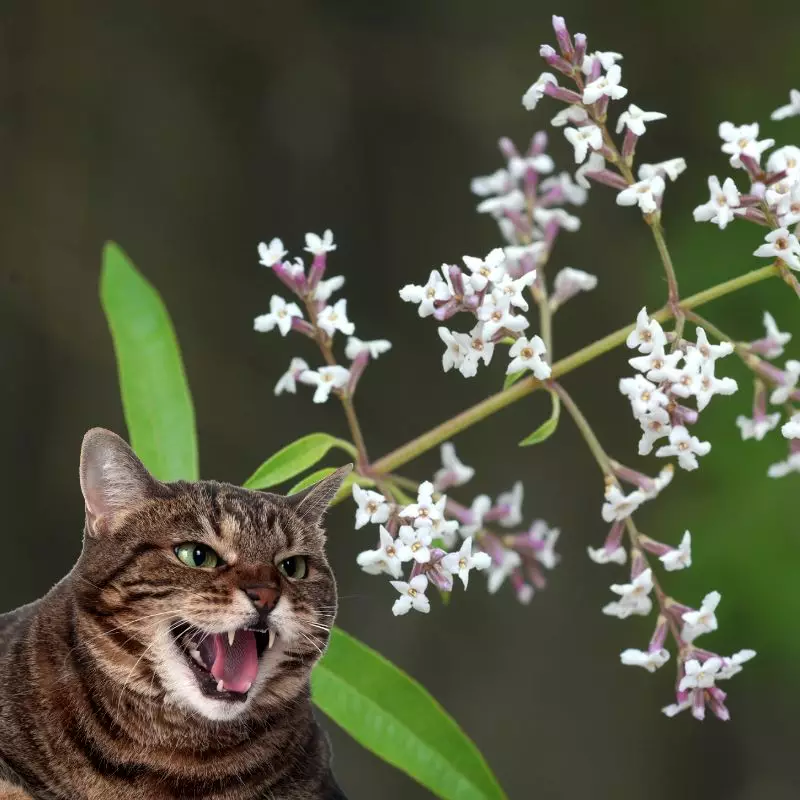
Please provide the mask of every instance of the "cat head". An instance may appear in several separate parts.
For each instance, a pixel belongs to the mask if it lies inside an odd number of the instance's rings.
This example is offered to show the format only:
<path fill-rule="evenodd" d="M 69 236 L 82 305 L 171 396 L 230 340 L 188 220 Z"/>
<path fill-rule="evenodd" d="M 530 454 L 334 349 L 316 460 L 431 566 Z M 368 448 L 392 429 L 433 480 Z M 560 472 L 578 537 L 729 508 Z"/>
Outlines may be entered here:
<path fill-rule="evenodd" d="M 327 644 L 336 609 L 336 585 L 326 557 L 322 516 L 352 467 L 342 468 L 300 494 L 284 497 L 211 481 L 163 483 L 153 478 L 123 439 L 108 431 L 94 428 L 84 436 L 79 478 L 87 509 L 83 551 L 73 574 L 77 602 L 90 632 L 85 643 L 99 667 L 126 690 L 149 696 L 156 702 L 179 706 L 213 720 L 231 720 L 253 709 L 289 701 L 305 688 L 310 670 Z"/>

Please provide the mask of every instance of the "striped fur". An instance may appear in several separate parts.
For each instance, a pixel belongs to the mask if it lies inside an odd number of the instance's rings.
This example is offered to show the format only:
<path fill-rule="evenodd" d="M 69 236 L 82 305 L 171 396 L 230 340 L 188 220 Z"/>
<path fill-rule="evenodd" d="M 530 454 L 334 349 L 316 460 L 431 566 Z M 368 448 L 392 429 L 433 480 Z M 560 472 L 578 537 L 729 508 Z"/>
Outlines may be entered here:
<path fill-rule="evenodd" d="M 122 798 L 224 800 L 345 798 L 331 774 L 328 742 L 313 717 L 309 696 L 309 672 L 326 647 L 337 606 L 335 583 L 325 555 L 321 515 L 346 474 L 343 470 L 299 496 L 286 498 L 211 481 L 163 484 L 150 477 L 126 445 L 108 432 L 89 432 L 100 439 L 100 457 L 134 472 L 134 481 L 104 507 L 86 487 L 87 523 L 82 554 L 71 572 L 42 599 L 0 617 L 0 798 L 34 797 L 43 800 L 117 800 Z M 268 620 L 278 633 L 274 646 L 261 656 L 258 676 L 245 701 L 227 702 L 203 696 L 169 629 L 184 622 L 211 633 L 245 626 L 256 612 L 241 587 L 268 574 L 276 577 L 274 563 L 296 553 L 308 557 L 308 577 L 294 580 L 280 576 L 280 598 Z M 227 565 L 214 571 L 187 568 L 175 558 L 174 546 L 187 541 L 202 542 L 220 553 Z"/>

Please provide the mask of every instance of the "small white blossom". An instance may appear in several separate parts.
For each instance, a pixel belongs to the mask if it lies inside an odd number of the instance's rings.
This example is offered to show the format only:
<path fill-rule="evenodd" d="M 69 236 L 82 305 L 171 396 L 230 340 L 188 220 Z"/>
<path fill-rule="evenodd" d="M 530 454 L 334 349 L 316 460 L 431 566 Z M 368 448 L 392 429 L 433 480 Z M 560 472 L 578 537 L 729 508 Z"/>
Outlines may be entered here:
<path fill-rule="evenodd" d="M 528 533 L 533 535 L 538 539 L 539 547 L 534 551 L 534 555 L 537 561 L 542 564 L 545 568 L 551 570 L 555 568 L 560 560 L 560 555 L 555 552 L 555 546 L 560 536 L 560 530 L 556 528 L 548 528 L 547 524 L 541 520 L 536 520 Z"/>
<path fill-rule="evenodd" d="M 703 328 L 698 326 L 696 329 L 696 343 L 693 348 L 707 361 L 713 361 L 728 356 L 734 351 L 734 347 L 732 343 L 728 341 L 721 341 L 716 345 L 711 345 Z"/>
<path fill-rule="evenodd" d="M 695 208 L 693 214 L 695 221 L 710 221 L 716 223 L 720 229 L 724 229 L 735 217 L 734 210 L 741 205 L 739 192 L 732 178 L 727 178 L 721 187 L 717 176 L 710 176 L 707 181 L 710 194 L 710 198 L 706 203 Z"/>
<path fill-rule="evenodd" d="M 621 75 L 621 70 L 620 66 L 616 64 L 612 64 L 607 70 L 606 74 L 600 76 L 586 85 L 583 94 L 583 104 L 591 104 L 597 102 L 601 97 L 606 96 L 612 99 L 620 99 L 627 95 L 628 89 L 620 85 Z"/>
<path fill-rule="evenodd" d="M 788 181 L 795 183 L 800 175 L 800 148 L 793 146 L 784 146 L 773 151 L 769 156 L 767 162 L 767 169 L 771 172 L 786 172 Z"/>
<path fill-rule="evenodd" d="M 789 474 L 795 472 L 800 472 L 800 451 L 790 454 L 786 460 L 774 463 L 768 468 L 768 476 L 772 478 L 777 478 L 784 477 Z"/>
<path fill-rule="evenodd" d="M 570 105 L 557 113 L 550 121 L 551 125 L 555 127 L 563 127 L 568 123 L 578 126 L 589 120 L 589 116 L 583 106 L 577 105 Z"/>
<path fill-rule="evenodd" d="M 617 546 L 614 550 L 609 551 L 604 548 L 596 548 L 587 547 L 588 554 L 591 560 L 598 564 L 616 563 L 622 565 L 626 563 L 627 555 L 625 548 L 621 546 Z"/>
<path fill-rule="evenodd" d="M 306 384 L 316 386 L 316 390 L 313 397 L 313 403 L 322 403 L 327 401 L 331 392 L 335 389 L 342 389 L 347 383 L 350 376 L 350 371 L 338 365 L 320 367 L 317 371 L 309 370 L 302 373 L 299 377 L 300 381 Z"/>
<path fill-rule="evenodd" d="M 470 256 L 463 256 L 463 262 L 472 273 L 469 277 L 469 281 L 474 289 L 479 292 L 484 290 L 489 282 L 497 282 L 506 274 L 505 265 L 505 254 L 502 248 L 495 248 L 483 259 Z"/>
<path fill-rule="evenodd" d="M 521 481 L 516 481 L 511 490 L 500 494 L 497 499 L 496 506 L 507 507 L 507 513 L 499 521 L 502 526 L 510 528 L 519 525 L 522 520 L 522 505 L 524 493 L 524 488 Z"/>
<path fill-rule="evenodd" d="M 295 317 L 302 319 L 303 316 L 297 304 L 293 302 L 287 303 L 284 299 L 277 295 L 273 295 L 270 300 L 270 312 L 266 314 L 256 317 L 254 324 L 254 329 L 259 332 L 268 332 L 277 327 L 282 336 L 286 336 L 291 329 L 292 325 L 292 319 Z"/>
<path fill-rule="evenodd" d="M 693 348 L 686 353 L 683 366 L 677 369 L 667 371 L 667 378 L 671 383 L 670 392 L 674 395 L 685 399 L 697 393 L 701 386 L 701 371 L 704 361 L 702 354 L 697 350 Z"/>
<path fill-rule="evenodd" d="M 677 456 L 679 465 L 684 469 L 690 471 L 698 468 L 697 456 L 705 456 L 711 449 L 711 444 L 707 442 L 702 442 L 695 436 L 690 435 L 685 426 L 675 426 L 669 436 L 670 445 L 660 447 L 656 453 L 656 457 L 666 457 Z"/>
<path fill-rule="evenodd" d="M 659 344 L 651 349 L 647 354 L 629 359 L 629 364 L 640 372 L 645 373 L 647 380 L 657 384 L 667 380 L 669 375 L 675 371 L 678 363 L 683 356 L 680 351 L 667 353 L 663 344 Z"/>
<path fill-rule="evenodd" d="M 463 333 L 453 332 L 441 325 L 438 329 L 438 334 L 446 346 L 445 352 L 443 353 L 442 362 L 443 371 L 447 373 L 451 368 L 461 369 L 470 347 L 470 338 Z"/>
<path fill-rule="evenodd" d="M 738 383 L 733 379 L 728 377 L 718 378 L 714 375 L 715 363 L 711 359 L 703 363 L 700 375 L 700 383 L 695 393 L 697 404 L 697 410 L 701 411 L 705 409 L 713 396 L 718 394 L 727 396 L 735 393 L 738 389 Z"/>
<path fill-rule="evenodd" d="M 637 510 L 640 505 L 648 499 L 644 493 L 638 489 L 626 496 L 617 484 L 610 484 L 605 490 L 605 502 L 602 507 L 601 514 L 604 521 L 611 522 L 624 520 Z"/>
<path fill-rule="evenodd" d="M 638 176 L 640 180 L 653 177 L 657 175 L 668 178 L 674 182 L 686 170 L 687 166 L 685 159 L 681 157 L 677 157 L 653 164 L 643 164 L 639 167 Z"/>
<path fill-rule="evenodd" d="M 730 163 L 732 167 L 738 168 L 743 166 L 740 157 L 744 155 L 754 159 L 758 163 L 760 163 L 761 154 L 767 149 L 774 145 L 774 139 L 757 140 L 759 133 L 759 124 L 755 123 L 749 125 L 735 126 L 729 122 L 724 122 L 719 125 L 719 136 L 723 139 L 722 152 L 730 155 Z"/>
<path fill-rule="evenodd" d="M 729 657 L 723 657 L 721 667 L 716 675 L 716 680 L 729 679 L 743 670 L 742 665 L 756 656 L 756 651 L 749 649 L 744 649 Z"/>
<path fill-rule="evenodd" d="M 588 195 L 587 190 L 575 183 L 569 172 L 562 172 L 557 176 L 552 176 L 542 181 L 540 187 L 543 192 L 548 192 L 555 189 L 560 190 L 563 195 L 565 201 L 575 205 L 585 205 Z"/>
<path fill-rule="evenodd" d="M 333 233 L 331 229 L 326 229 L 322 237 L 314 233 L 305 233 L 305 239 L 306 247 L 303 249 L 316 256 L 336 250 L 336 246 L 333 240 Z"/>
<path fill-rule="evenodd" d="M 800 361 L 794 360 L 788 360 L 785 365 L 783 383 L 779 386 L 774 388 L 770 396 L 770 402 L 775 405 L 780 405 L 787 402 L 794 391 L 800 378 Z"/>
<path fill-rule="evenodd" d="M 428 584 L 427 578 L 423 575 L 418 575 L 408 582 L 396 581 L 391 581 L 391 585 L 402 595 L 393 603 L 392 612 L 395 616 L 404 615 L 413 609 L 422 613 L 430 613 L 430 603 L 425 594 Z"/>
<path fill-rule="evenodd" d="M 534 241 L 528 244 L 522 245 L 513 244 L 505 247 L 504 251 L 506 255 L 507 263 L 507 269 L 522 269 L 529 270 L 520 277 L 524 278 L 533 273 L 535 278 L 536 269 L 531 269 L 531 265 L 535 265 L 541 262 L 543 258 L 548 255 L 548 246 L 546 242 L 542 241 Z M 506 274 L 497 285 L 501 284 L 511 277 Z"/>
<path fill-rule="evenodd" d="M 286 391 L 293 394 L 296 394 L 296 382 L 302 373 L 309 369 L 309 365 L 301 358 L 293 358 L 287 371 L 283 374 L 274 387 L 274 394 L 277 396 Z"/>
<path fill-rule="evenodd" d="M 552 157 L 544 153 L 540 153 L 529 156 L 524 156 L 515 155 L 508 159 L 508 170 L 512 178 L 518 181 L 525 177 L 530 169 L 539 174 L 549 174 L 555 167 Z"/>
<path fill-rule="evenodd" d="M 764 311 L 763 322 L 766 334 L 766 340 L 769 346 L 764 350 L 763 354 L 768 358 L 776 358 L 782 355 L 784 350 L 784 346 L 791 340 L 793 334 L 780 331 L 774 318 L 769 312 Z"/>
<path fill-rule="evenodd" d="M 779 423 L 781 416 L 780 412 L 776 412 L 772 414 L 760 414 L 751 419 L 741 415 L 736 418 L 736 424 L 740 429 L 742 440 L 746 440 L 753 439 L 757 441 L 763 440 L 767 433 L 773 430 Z"/>
<path fill-rule="evenodd" d="M 647 314 L 646 307 L 643 307 L 637 315 L 636 327 L 628 336 L 626 342 L 627 347 L 631 349 L 637 349 L 641 353 L 649 353 L 656 347 L 666 345 L 667 339 L 660 324 L 655 319 L 651 319 Z"/>
<path fill-rule="evenodd" d="M 599 62 L 603 70 L 608 70 L 615 65 L 617 61 L 623 58 L 622 54 L 610 51 L 597 51 L 585 55 L 582 65 L 582 71 L 587 77 L 591 75 L 596 62 Z"/>
<path fill-rule="evenodd" d="M 495 594 L 510 575 L 516 569 L 521 565 L 521 558 L 515 551 L 504 549 L 502 560 L 500 564 L 492 563 L 488 570 L 487 589 L 490 594 Z"/>
<path fill-rule="evenodd" d="M 398 515 L 404 518 L 413 518 L 415 527 L 429 527 L 434 519 L 442 518 L 446 500 L 445 496 L 435 503 L 433 499 L 434 486 L 431 482 L 426 481 L 420 484 L 416 503 L 410 504 L 399 510 Z"/>
<path fill-rule="evenodd" d="M 390 507 L 383 494 L 362 488 L 355 482 L 352 488 L 352 495 L 357 505 L 355 521 L 355 529 L 359 529 L 369 523 L 381 524 L 388 521 L 390 513 Z"/>
<path fill-rule="evenodd" d="M 663 555 L 659 556 L 659 560 L 663 563 L 665 570 L 670 571 L 674 571 L 690 567 L 692 562 L 691 559 L 691 533 L 687 530 L 684 535 L 678 548 L 672 549 Z"/>
<path fill-rule="evenodd" d="M 443 467 L 435 473 L 433 483 L 438 492 L 454 486 L 460 486 L 471 480 L 475 473 L 475 469 L 466 465 L 458 458 L 454 445 L 450 442 L 445 442 L 440 449 L 440 455 Z"/>
<path fill-rule="evenodd" d="M 617 194 L 616 203 L 621 206 L 631 206 L 638 205 L 642 212 L 646 214 L 656 211 L 658 207 L 658 199 L 662 196 L 665 189 L 664 179 L 660 175 L 656 175 L 637 182 L 622 190 Z"/>
<path fill-rule="evenodd" d="M 532 371 L 535 377 L 540 380 L 545 380 L 551 376 L 551 366 L 541 358 L 547 352 L 543 340 L 538 335 L 534 335 L 530 340 L 525 337 L 519 337 L 508 351 L 512 359 L 506 370 L 506 374 L 511 374 L 528 369 Z"/>
<path fill-rule="evenodd" d="M 682 692 L 691 689 L 706 689 L 715 686 L 715 678 L 722 665 L 722 660 L 718 657 L 711 657 L 702 663 L 696 659 L 690 659 L 684 664 L 685 674 L 681 680 L 678 689 Z"/>
<path fill-rule="evenodd" d="M 382 354 L 387 352 L 391 349 L 392 345 L 388 340 L 382 339 L 367 341 L 363 341 L 355 337 L 350 337 L 345 349 L 345 356 L 353 361 L 360 353 L 369 352 L 370 358 L 376 359 Z"/>
<path fill-rule="evenodd" d="M 795 439 L 800 438 L 800 413 L 795 413 L 788 422 L 785 423 L 781 428 L 782 435 L 788 439 Z"/>
<path fill-rule="evenodd" d="M 507 193 L 513 186 L 513 181 L 507 170 L 503 169 L 499 169 L 490 175 L 482 176 L 478 176 L 472 179 L 471 184 L 471 191 L 475 194 L 482 197 Z"/>
<path fill-rule="evenodd" d="M 789 104 L 780 107 L 771 113 L 771 120 L 782 120 L 794 116 L 800 115 L 800 91 L 791 88 L 789 97 L 790 101 Z"/>
<path fill-rule="evenodd" d="M 354 333 L 355 327 L 353 323 L 348 320 L 346 308 L 347 304 L 347 300 L 343 298 L 336 302 L 333 306 L 326 306 L 319 315 L 317 319 L 317 324 L 328 336 L 332 337 L 337 330 L 350 337 Z"/>
<path fill-rule="evenodd" d="M 437 301 L 444 302 L 451 298 L 452 292 L 447 282 L 437 270 L 432 270 L 427 283 L 423 286 L 409 284 L 400 289 L 399 295 L 403 301 L 419 304 L 418 315 L 423 318 L 432 315 L 435 310 Z"/>
<path fill-rule="evenodd" d="M 662 708 L 662 712 L 668 717 L 671 718 L 675 716 L 679 713 L 692 707 L 692 697 L 690 692 L 690 697 L 687 699 L 678 703 L 671 704 Z"/>
<path fill-rule="evenodd" d="M 605 159 L 600 153 L 592 152 L 589 156 L 588 160 L 579 167 L 575 174 L 575 180 L 578 185 L 587 190 L 591 188 L 591 184 L 586 175 L 587 172 L 595 172 L 605 169 Z"/>
<path fill-rule="evenodd" d="M 524 315 L 512 313 L 510 299 L 506 294 L 500 291 L 493 291 L 490 295 L 486 295 L 481 306 L 478 311 L 478 318 L 483 324 L 483 336 L 487 339 L 492 339 L 496 334 L 505 329 L 512 332 L 519 333 L 529 326 L 529 321 Z"/>
<path fill-rule="evenodd" d="M 646 123 L 663 119 L 668 115 L 660 112 L 646 112 L 634 104 L 630 104 L 627 111 L 623 112 L 618 119 L 616 127 L 616 132 L 620 134 L 626 125 L 630 131 L 637 136 L 642 136 L 646 131 Z"/>
<path fill-rule="evenodd" d="M 332 294 L 341 289 L 345 282 L 345 276 L 334 276 L 328 279 L 321 280 L 314 289 L 311 298 L 321 303 L 327 303 Z"/>
<path fill-rule="evenodd" d="M 259 260 L 261 264 L 267 267 L 271 267 L 280 262 L 286 256 L 288 252 L 284 247 L 282 240 L 276 237 L 272 239 L 269 243 L 261 242 L 258 246 Z"/>
<path fill-rule="evenodd" d="M 541 99 L 544 95 L 547 84 L 558 86 L 558 82 L 554 75 L 548 72 L 543 72 L 539 77 L 526 91 L 522 98 L 522 104 L 528 110 L 534 110 Z"/>
<path fill-rule="evenodd" d="M 590 124 L 579 128 L 567 127 L 564 130 L 564 135 L 568 142 L 573 145 L 574 149 L 575 162 L 579 164 L 583 163 L 590 149 L 595 150 L 600 150 L 603 146 L 602 130 L 596 125 Z M 579 184 L 581 183 L 576 174 L 576 179 Z"/>
<path fill-rule="evenodd" d="M 529 308 L 528 303 L 523 293 L 526 288 L 530 287 L 535 280 L 537 273 L 535 269 L 514 280 L 509 274 L 504 275 L 494 286 L 494 293 L 500 293 L 508 299 L 509 304 L 527 312 Z M 508 251 L 513 249 L 509 247 L 505 249 L 508 257 Z"/>
<path fill-rule="evenodd" d="M 721 594 L 715 590 L 705 596 L 699 610 L 686 612 L 682 615 L 684 624 L 681 634 L 683 640 L 690 643 L 699 635 L 715 631 L 718 626 L 715 611 L 721 599 Z"/>
<path fill-rule="evenodd" d="M 471 536 L 478 532 L 483 526 L 483 521 L 485 514 L 491 509 L 491 499 L 488 495 L 482 494 L 474 499 L 470 507 L 471 517 L 471 522 L 461 525 L 461 532 L 463 536 Z"/>
<path fill-rule="evenodd" d="M 415 528 L 409 525 L 401 526 L 398 534 L 398 538 L 407 549 L 413 559 L 419 563 L 428 563 L 431 558 L 430 546 L 432 541 L 432 536 L 429 531 L 430 527 Z"/>
<path fill-rule="evenodd" d="M 402 562 L 410 560 L 411 554 L 405 551 L 403 546 L 394 541 L 390 533 L 381 524 L 380 529 L 380 544 L 377 549 L 364 551 L 357 556 L 357 563 L 366 573 L 375 575 L 385 573 L 397 578 L 402 576 Z"/>
<path fill-rule="evenodd" d="M 456 540 L 460 527 L 460 523 L 454 519 L 447 520 L 442 513 L 442 516 L 433 518 L 429 529 L 432 539 L 441 539 L 444 547 L 448 549 L 452 547 Z M 440 504 L 442 504 L 442 512 L 444 512 L 444 503 L 440 500 Z"/>
<path fill-rule="evenodd" d="M 497 216 L 505 214 L 507 212 L 517 212 L 522 210 L 526 204 L 525 194 L 520 189 L 512 189 L 511 191 L 503 195 L 488 198 L 479 203 L 476 209 L 479 213 L 488 213 Z"/>
<path fill-rule="evenodd" d="M 598 277 L 587 272 L 569 267 L 565 267 L 556 274 L 554 281 L 554 292 L 551 300 L 554 305 L 561 305 L 580 292 L 588 292 L 597 287 Z"/>
<path fill-rule="evenodd" d="M 627 649 L 620 654 L 620 659 L 622 664 L 627 665 L 639 666 L 652 673 L 665 664 L 669 660 L 670 654 L 666 649 L 662 648 L 659 650 L 648 652 L 635 649 Z"/>
<path fill-rule="evenodd" d="M 625 618 L 633 614 L 645 616 L 649 614 L 652 609 L 652 601 L 649 595 L 653 588 L 652 573 L 651 569 L 646 569 L 628 584 L 611 584 L 611 590 L 620 596 L 620 600 L 606 605 L 602 610 L 604 614 Z"/>
<path fill-rule="evenodd" d="M 559 208 L 546 208 L 536 207 L 533 212 L 534 220 L 540 227 L 544 229 L 552 223 L 555 222 L 559 228 L 572 232 L 579 230 L 581 225 L 581 220 L 576 216 L 570 214 L 563 209 Z"/>
<path fill-rule="evenodd" d="M 655 441 L 669 435 L 672 429 L 669 413 L 663 408 L 658 408 L 647 414 L 643 415 L 639 418 L 640 425 L 643 431 L 643 435 L 639 442 L 638 449 L 639 455 L 647 455 L 651 453 Z"/>
<path fill-rule="evenodd" d="M 780 259 L 789 267 L 794 270 L 800 270 L 800 244 L 795 235 L 791 233 L 785 228 L 779 228 L 766 235 L 765 242 L 753 253 L 755 256 Z"/>
<path fill-rule="evenodd" d="M 669 398 L 657 385 L 651 382 L 642 375 L 638 374 L 632 377 L 620 379 L 619 384 L 619 391 L 629 398 L 634 415 L 637 419 L 669 404 Z"/>
<path fill-rule="evenodd" d="M 484 323 L 480 322 L 464 338 L 466 352 L 458 369 L 465 378 L 474 377 L 477 373 L 478 364 L 482 360 L 488 367 L 492 358 L 495 346 L 486 334 L 484 328 Z"/>
<path fill-rule="evenodd" d="M 443 568 L 454 575 L 458 575 L 466 590 L 468 586 L 469 571 L 473 569 L 482 570 L 491 567 L 491 559 L 487 553 L 483 552 L 472 553 L 472 537 L 466 537 L 459 551 L 446 555 L 442 560 Z"/>

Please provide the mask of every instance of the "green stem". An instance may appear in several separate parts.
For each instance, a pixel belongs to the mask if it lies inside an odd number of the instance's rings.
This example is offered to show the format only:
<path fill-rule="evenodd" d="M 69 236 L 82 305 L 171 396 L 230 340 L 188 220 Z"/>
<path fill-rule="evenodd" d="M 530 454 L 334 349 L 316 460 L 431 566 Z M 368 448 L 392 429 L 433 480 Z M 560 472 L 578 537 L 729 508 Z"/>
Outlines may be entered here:
<path fill-rule="evenodd" d="M 615 480 L 614 471 L 610 459 L 583 413 L 563 387 L 557 383 L 553 383 L 553 389 L 560 398 L 593 455 L 606 480 Z"/>
<path fill-rule="evenodd" d="M 680 322 L 680 312 L 677 307 L 679 300 L 677 277 L 671 257 L 666 242 L 660 220 L 660 213 L 650 215 L 646 215 L 645 220 L 650 228 L 663 265 L 667 279 L 668 287 L 668 302 L 676 308 L 676 317 Z"/>
<path fill-rule="evenodd" d="M 379 473 L 392 471 L 455 435 L 543 386 L 541 382 L 533 378 L 527 378 L 519 381 L 507 389 L 489 397 L 405 444 L 374 462 L 371 469 Z M 553 378 L 560 377 L 622 344 L 635 326 L 629 325 L 611 333 L 555 363 L 552 369 Z M 779 274 L 779 267 L 773 264 L 752 271 L 704 290 L 683 300 L 682 308 L 691 309 Z M 667 306 L 652 316 L 661 323 L 673 317 L 673 311 Z"/>

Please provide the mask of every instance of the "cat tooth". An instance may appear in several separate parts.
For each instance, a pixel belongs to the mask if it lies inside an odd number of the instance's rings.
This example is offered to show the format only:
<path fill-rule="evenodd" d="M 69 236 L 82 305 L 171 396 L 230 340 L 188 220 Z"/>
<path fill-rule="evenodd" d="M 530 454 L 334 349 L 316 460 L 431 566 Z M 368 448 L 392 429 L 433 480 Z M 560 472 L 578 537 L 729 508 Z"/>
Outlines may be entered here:
<path fill-rule="evenodd" d="M 221 692 L 225 691 L 224 686 L 224 682 L 223 680 L 219 680 L 217 684 L 217 692 Z"/>
<path fill-rule="evenodd" d="M 250 692 L 249 691 L 252 686 L 252 682 L 246 685 L 243 690 L 243 694 L 244 693 Z"/>
<path fill-rule="evenodd" d="M 192 658 L 202 666 L 205 666 L 200 655 L 199 650 L 193 649 L 188 652 Z"/>
<path fill-rule="evenodd" d="M 270 629 L 268 632 L 268 649 L 272 649 L 276 636 L 276 634 L 274 630 Z"/>
<path fill-rule="evenodd" d="M 236 630 L 230 630 L 227 634 L 229 645 L 231 647 L 234 643 Z"/>

